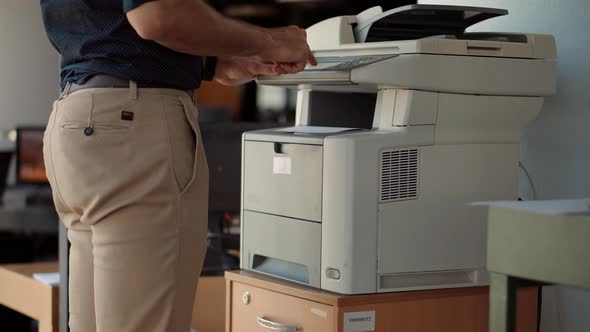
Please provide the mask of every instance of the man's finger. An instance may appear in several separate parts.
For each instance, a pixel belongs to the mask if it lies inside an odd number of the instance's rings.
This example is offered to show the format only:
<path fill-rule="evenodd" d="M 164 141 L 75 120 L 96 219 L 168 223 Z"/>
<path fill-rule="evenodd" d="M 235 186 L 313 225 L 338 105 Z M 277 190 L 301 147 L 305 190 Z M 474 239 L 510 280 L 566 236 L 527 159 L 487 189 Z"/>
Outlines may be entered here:
<path fill-rule="evenodd" d="M 279 65 L 276 65 L 275 68 L 275 72 L 276 70 L 277 74 L 281 75 L 282 74 L 287 74 L 288 72 Z"/>
<path fill-rule="evenodd" d="M 278 66 L 270 64 L 266 64 L 254 63 L 251 68 L 250 72 L 255 75 L 276 75 L 280 73 L 276 70 Z"/>
<path fill-rule="evenodd" d="M 309 48 L 308 49 L 308 62 L 313 66 L 317 66 L 318 64 L 317 60 Z"/>
<path fill-rule="evenodd" d="M 305 64 L 301 63 L 290 63 L 289 66 L 289 72 L 290 74 L 294 74 L 300 71 L 304 68 Z"/>
<path fill-rule="evenodd" d="M 286 72 L 284 73 L 292 73 L 293 71 L 293 65 L 290 63 L 282 63 L 279 65 L 282 70 Z"/>
<path fill-rule="evenodd" d="M 305 68 L 305 63 L 301 62 L 303 63 L 283 63 L 281 64 L 281 68 L 282 68 L 288 72 L 289 74 L 293 74 L 297 73 L 301 71 Z"/>
<path fill-rule="evenodd" d="M 295 69 L 296 69 L 298 73 L 299 72 L 304 70 L 306 65 L 306 62 L 304 62 L 296 64 Z"/>

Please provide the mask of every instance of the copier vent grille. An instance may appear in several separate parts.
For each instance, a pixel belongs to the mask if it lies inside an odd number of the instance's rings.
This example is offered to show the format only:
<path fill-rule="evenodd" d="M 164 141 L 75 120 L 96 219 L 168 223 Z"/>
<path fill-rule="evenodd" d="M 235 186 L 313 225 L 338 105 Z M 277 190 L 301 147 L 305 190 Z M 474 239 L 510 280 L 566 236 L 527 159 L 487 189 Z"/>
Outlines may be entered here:
<path fill-rule="evenodd" d="M 385 202 L 414 199 L 418 198 L 418 166 L 419 154 L 418 149 L 405 149 L 403 150 L 391 150 L 383 151 L 381 155 L 381 171 L 380 194 L 380 202 Z"/>

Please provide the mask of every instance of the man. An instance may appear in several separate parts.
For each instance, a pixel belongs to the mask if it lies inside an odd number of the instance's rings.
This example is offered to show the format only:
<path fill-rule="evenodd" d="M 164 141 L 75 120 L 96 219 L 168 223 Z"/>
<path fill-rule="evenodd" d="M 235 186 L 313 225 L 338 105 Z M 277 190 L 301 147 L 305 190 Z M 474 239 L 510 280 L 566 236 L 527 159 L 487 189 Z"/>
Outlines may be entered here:
<path fill-rule="evenodd" d="M 61 96 L 54 104 L 44 139 L 44 155 L 57 211 L 69 230 L 70 250 L 70 327 L 73 332 L 188 331 L 196 285 L 206 249 L 208 170 L 200 137 L 193 92 L 203 79 L 213 79 L 225 84 L 240 84 L 251 80 L 258 74 L 273 75 L 300 72 L 307 63 L 317 64 L 307 45 L 305 31 L 295 27 L 264 29 L 223 17 L 200 0 L 41 0 L 41 7 L 48 38 L 61 55 Z"/>

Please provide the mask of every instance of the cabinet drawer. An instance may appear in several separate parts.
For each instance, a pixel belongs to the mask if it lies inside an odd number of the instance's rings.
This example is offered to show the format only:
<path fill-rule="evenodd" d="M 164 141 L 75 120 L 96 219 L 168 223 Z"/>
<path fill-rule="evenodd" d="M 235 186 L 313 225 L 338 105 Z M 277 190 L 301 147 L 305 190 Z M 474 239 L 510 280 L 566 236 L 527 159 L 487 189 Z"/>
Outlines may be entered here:
<path fill-rule="evenodd" d="M 243 172 L 244 180 L 243 197 L 244 209 L 295 218 L 319 222 L 321 221 L 322 173 L 322 147 L 314 145 L 250 141 L 244 141 L 244 155 Z"/>
<path fill-rule="evenodd" d="M 315 302 L 239 283 L 233 281 L 231 293 L 231 327 L 230 332 L 270 332 L 274 331 L 293 332 L 335 332 L 335 315 L 333 307 Z M 281 323 L 285 328 L 280 329 Z"/>

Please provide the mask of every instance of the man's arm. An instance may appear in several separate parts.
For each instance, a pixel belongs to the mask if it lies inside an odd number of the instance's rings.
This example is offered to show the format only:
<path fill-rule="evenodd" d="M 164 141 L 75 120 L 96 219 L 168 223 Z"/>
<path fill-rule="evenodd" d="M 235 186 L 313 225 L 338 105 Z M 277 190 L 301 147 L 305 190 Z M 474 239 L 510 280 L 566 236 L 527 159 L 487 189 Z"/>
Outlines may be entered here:
<path fill-rule="evenodd" d="M 201 0 L 159 0 L 145 3 L 129 11 L 127 15 L 129 22 L 142 38 L 152 40 L 171 49 L 184 53 L 196 55 L 252 57 L 263 63 L 283 63 L 303 65 L 308 61 L 315 65 L 315 60 L 307 45 L 305 31 L 296 27 L 289 27 L 277 29 L 265 29 L 224 17 Z"/>

